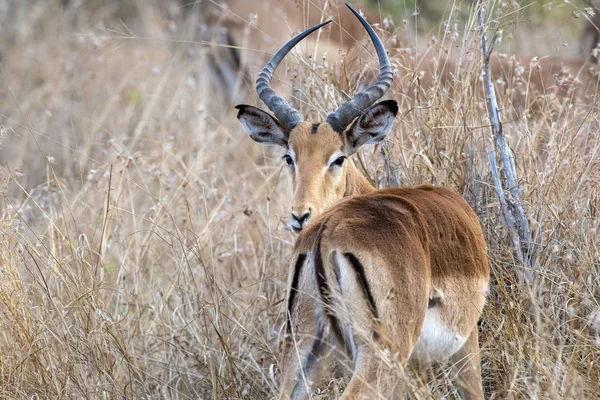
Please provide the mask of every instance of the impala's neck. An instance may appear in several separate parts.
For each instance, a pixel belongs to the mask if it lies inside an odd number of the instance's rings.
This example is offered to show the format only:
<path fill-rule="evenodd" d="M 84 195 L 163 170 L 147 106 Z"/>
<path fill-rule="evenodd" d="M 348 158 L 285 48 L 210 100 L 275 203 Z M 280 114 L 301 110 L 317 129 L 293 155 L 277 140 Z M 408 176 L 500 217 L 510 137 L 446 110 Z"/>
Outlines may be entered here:
<path fill-rule="evenodd" d="M 352 162 L 347 162 L 346 179 L 346 189 L 344 195 L 344 197 L 364 194 L 372 192 L 376 190 L 370 183 L 362 174 Z"/>

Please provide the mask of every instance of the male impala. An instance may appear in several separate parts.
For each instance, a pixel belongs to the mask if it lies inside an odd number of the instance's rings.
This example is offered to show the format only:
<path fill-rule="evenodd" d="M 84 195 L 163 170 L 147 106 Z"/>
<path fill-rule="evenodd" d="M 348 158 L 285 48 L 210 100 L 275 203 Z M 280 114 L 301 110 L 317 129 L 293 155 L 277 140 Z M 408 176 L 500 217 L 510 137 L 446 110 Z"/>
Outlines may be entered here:
<path fill-rule="evenodd" d="M 274 117 L 254 107 L 240 104 L 238 118 L 252 139 L 261 143 L 276 144 L 286 149 L 285 159 L 294 179 L 294 192 L 291 225 L 299 233 L 290 270 L 287 309 L 286 337 L 283 344 L 281 398 L 309 398 L 311 383 L 317 381 L 319 366 L 333 346 L 350 356 L 353 373 L 342 398 L 362 398 L 389 397 L 392 387 L 390 374 L 378 374 L 379 358 L 373 356 L 372 344 L 376 343 L 404 364 L 410 359 L 418 362 L 441 361 L 451 358 L 459 372 L 458 382 L 466 398 L 482 398 L 477 322 L 482 312 L 489 276 L 484 238 L 477 217 L 464 200 L 452 190 L 425 185 L 416 188 L 375 190 L 347 158 L 363 144 L 379 142 L 389 131 L 398 108 L 395 101 L 374 102 L 383 96 L 392 83 L 391 65 L 382 43 L 368 23 L 348 5 L 364 27 L 375 45 L 380 64 L 380 76 L 377 82 L 342 105 L 322 123 L 303 122 L 301 115 L 275 94 L 269 85 L 274 71 L 287 53 L 302 39 L 326 23 L 315 26 L 292 39 L 272 58 L 259 75 L 257 85 L 258 95 L 273 113 Z"/>

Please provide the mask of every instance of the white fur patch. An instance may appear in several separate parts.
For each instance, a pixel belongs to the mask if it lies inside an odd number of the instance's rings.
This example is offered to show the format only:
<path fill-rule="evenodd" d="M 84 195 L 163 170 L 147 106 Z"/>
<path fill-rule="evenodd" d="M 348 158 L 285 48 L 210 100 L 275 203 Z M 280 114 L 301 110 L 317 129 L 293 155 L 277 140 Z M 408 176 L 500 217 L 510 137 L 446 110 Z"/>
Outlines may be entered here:
<path fill-rule="evenodd" d="M 434 307 L 427 310 L 423 328 L 420 336 L 411 356 L 411 358 L 424 362 L 433 361 L 441 361 L 447 359 L 459 350 L 463 346 L 467 339 L 451 330 L 441 323 L 439 317 L 440 308 Z"/>
<path fill-rule="evenodd" d="M 487 297 L 490 293 L 489 281 L 486 279 L 484 284 L 483 287 L 484 287 L 483 292 L 486 296 Z"/>

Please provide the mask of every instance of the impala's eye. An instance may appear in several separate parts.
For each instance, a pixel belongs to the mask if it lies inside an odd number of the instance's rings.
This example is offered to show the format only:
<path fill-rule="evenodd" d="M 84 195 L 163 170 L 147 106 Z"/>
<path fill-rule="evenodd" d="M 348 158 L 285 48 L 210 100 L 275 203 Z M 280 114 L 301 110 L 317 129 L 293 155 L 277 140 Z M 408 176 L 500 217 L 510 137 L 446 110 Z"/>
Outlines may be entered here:
<path fill-rule="evenodd" d="M 288 165 L 292 165 L 293 164 L 293 160 L 290 156 L 286 154 L 285 156 L 284 154 L 284 158 L 286 162 Z"/>
<path fill-rule="evenodd" d="M 346 157 L 347 156 L 341 156 L 335 160 L 332 164 L 333 165 L 342 166 Z"/>

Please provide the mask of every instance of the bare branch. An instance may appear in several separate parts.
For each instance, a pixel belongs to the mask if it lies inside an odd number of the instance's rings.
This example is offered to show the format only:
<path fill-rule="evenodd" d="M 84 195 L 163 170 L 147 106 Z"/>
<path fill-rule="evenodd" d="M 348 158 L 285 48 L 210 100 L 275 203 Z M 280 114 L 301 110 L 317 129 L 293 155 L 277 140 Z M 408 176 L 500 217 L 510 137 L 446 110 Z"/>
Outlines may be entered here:
<path fill-rule="evenodd" d="M 502 187 L 496 163 L 496 156 L 495 152 L 490 150 L 488 153 L 488 158 L 491 170 L 493 183 L 493 187 L 498 197 L 502 213 L 504 217 L 513 246 L 517 249 L 520 249 L 521 243 L 518 232 L 515 226 L 515 222 L 511 212 L 510 211 L 506 199 L 505 193 Z M 522 253 L 517 250 L 517 257 L 521 263 L 524 262 Z"/>
<path fill-rule="evenodd" d="M 481 32 L 481 43 L 483 63 L 483 80 L 487 101 L 487 105 L 492 131 L 494 151 L 488 151 L 488 155 L 494 183 L 494 188 L 499 198 L 502 210 L 510 236 L 520 262 L 525 262 L 527 267 L 525 277 L 526 283 L 532 283 L 534 276 L 533 267 L 535 263 L 535 258 L 533 250 L 534 245 L 526 214 L 520 196 L 523 189 L 519 186 L 513 154 L 506 140 L 500 119 L 498 106 L 490 70 L 490 60 L 491 50 L 488 50 L 487 38 L 484 25 L 484 0 L 478 0 L 478 25 Z M 499 156 L 501 163 L 500 175 L 496 164 L 496 156 Z"/>

